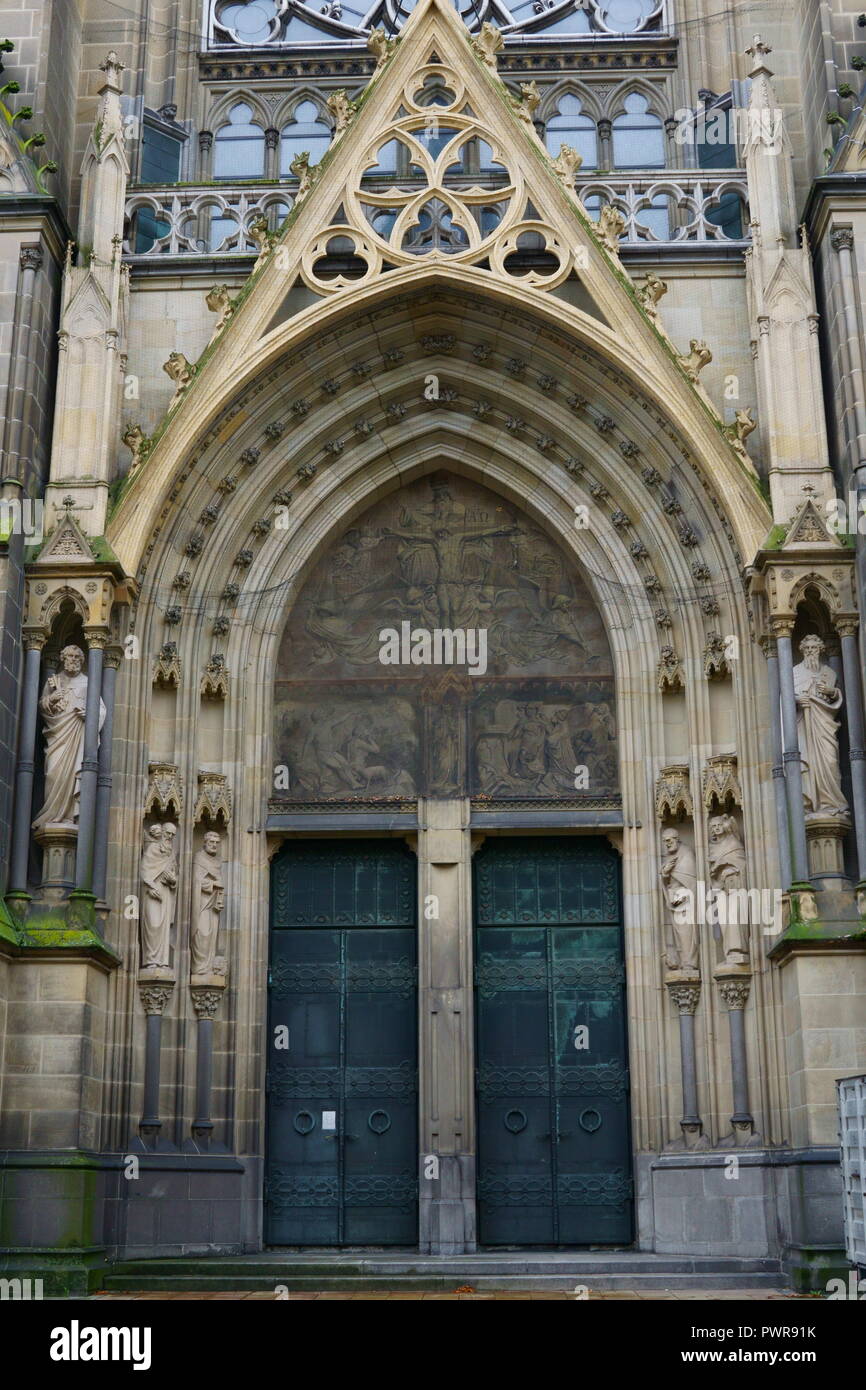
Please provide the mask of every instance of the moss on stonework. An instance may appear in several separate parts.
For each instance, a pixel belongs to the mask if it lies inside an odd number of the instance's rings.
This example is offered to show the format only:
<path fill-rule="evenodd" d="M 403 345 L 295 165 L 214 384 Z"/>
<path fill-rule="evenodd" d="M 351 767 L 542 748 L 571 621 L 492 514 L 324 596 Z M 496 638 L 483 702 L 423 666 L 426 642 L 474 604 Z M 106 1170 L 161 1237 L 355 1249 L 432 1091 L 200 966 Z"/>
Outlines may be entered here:
<path fill-rule="evenodd" d="M 788 528 L 787 524 L 776 524 L 771 527 L 770 531 L 761 548 L 766 551 L 771 550 L 782 550 L 787 534 Z"/>

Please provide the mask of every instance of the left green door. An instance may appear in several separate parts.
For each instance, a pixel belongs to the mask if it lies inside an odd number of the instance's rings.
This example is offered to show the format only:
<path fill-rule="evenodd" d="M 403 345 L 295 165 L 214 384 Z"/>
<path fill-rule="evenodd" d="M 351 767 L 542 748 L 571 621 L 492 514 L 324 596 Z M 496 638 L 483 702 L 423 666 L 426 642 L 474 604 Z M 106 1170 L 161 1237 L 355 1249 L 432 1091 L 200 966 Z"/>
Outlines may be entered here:
<path fill-rule="evenodd" d="M 395 842 L 306 842 L 282 847 L 272 868 L 265 1202 L 265 1240 L 268 1245 L 417 1245 L 418 1192 L 416 920 L 416 858 Z"/>

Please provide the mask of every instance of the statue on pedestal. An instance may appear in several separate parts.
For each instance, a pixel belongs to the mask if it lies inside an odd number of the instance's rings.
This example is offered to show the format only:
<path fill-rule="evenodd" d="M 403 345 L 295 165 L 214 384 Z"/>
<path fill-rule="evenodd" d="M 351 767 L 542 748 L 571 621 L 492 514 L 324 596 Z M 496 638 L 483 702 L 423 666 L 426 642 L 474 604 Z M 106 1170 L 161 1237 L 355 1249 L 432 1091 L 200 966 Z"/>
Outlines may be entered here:
<path fill-rule="evenodd" d="M 697 878 L 694 854 L 689 847 L 681 842 L 677 830 L 670 828 L 663 831 L 662 840 L 666 857 L 659 871 L 665 896 L 671 910 L 674 947 L 673 953 L 666 956 L 666 964 L 670 970 L 697 973 L 699 961 L 698 934 L 696 919 L 696 896 Z"/>
<path fill-rule="evenodd" d="M 842 692 L 838 689 L 836 674 L 830 666 L 822 664 L 821 658 L 825 648 L 823 640 L 814 633 L 802 639 L 799 647 L 803 660 L 793 668 L 794 690 L 797 707 L 797 727 L 802 766 L 804 804 L 807 812 L 844 816 L 849 810 L 841 788 L 838 743 L 838 721 L 836 715 L 843 703 Z"/>
<path fill-rule="evenodd" d="M 152 825 L 146 828 L 144 849 L 141 857 L 140 872 L 142 889 L 141 908 L 141 969 L 170 968 L 170 933 L 174 921 L 178 870 L 178 861 L 172 845 L 177 828 L 171 823 Z"/>
<path fill-rule="evenodd" d="M 208 831 L 204 836 L 203 847 L 193 858 L 193 892 L 191 926 L 191 976 L 211 976 L 216 973 L 216 956 L 220 914 L 224 905 L 224 886 L 222 877 L 221 840 L 218 832 Z"/>
<path fill-rule="evenodd" d="M 85 656 L 80 647 L 69 645 L 61 651 L 61 670 L 47 677 L 39 703 L 45 732 L 45 774 L 44 803 L 33 822 L 33 830 L 38 831 L 49 825 L 77 825 L 79 811 L 79 787 L 84 748 L 84 736 L 88 680 L 84 672 Z M 103 725 L 106 713 L 104 703 L 100 700 L 99 729 Z"/>

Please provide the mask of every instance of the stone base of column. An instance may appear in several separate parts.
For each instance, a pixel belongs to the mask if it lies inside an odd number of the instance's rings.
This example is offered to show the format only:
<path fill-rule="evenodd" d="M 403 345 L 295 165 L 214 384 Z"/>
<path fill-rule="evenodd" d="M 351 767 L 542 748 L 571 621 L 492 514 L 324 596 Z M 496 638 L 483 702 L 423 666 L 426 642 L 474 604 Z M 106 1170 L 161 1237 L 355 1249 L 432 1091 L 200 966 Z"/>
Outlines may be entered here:
<path fill-rule="evenodd" d="M 842 815 L 836 816 L 817 812 L 806 814 L 806 830 L 809 853 L 810 875 L 822 886 L 839 887 L 848 882 L 844 870 L 843 840 L 853 826 L 850 817 Z"/>
<path fill-rule="evenodd" d="M 42 883 L 35 896 L 39 900 L 58 903 L 65 901 L 75 885 L 75 863 L 78 832 L 76 825 L 69 823 L 49 823 L 34 833 L 34 838 L 41 845 L 43 852 Z"/>
<path fill-rule="evenodd" d="M 471 1154 L 438 1156 L 438 1178 L 431 1175 L 430 1157 L 422 1154 L 419 1181 L 420 1250 L 424 1253 L 448 1256 L 474 1252 L 476 1248 L 475 1157 Z"/>

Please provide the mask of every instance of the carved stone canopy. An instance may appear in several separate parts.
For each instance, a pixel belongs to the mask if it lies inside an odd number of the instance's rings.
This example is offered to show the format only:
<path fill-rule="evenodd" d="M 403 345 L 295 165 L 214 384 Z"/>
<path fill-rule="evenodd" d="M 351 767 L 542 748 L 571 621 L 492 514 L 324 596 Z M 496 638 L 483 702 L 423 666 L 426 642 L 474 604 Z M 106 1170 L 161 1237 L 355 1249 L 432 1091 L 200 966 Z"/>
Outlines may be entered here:
<path fill-rule="evenodd" d="M 220 820 L 227 826 L 231 817 L 232 797 L 226 775 L 213 772 L 198 772 L 198 793 L 194 813 L 194 824 L 203 822 L 215 824 Z"/>
<path fill-rule="evenodd" d="M 702 795 L 705 807 L 709 810 L 716 808 L 729 810 L 733 807 L 742 807 L 742 794 L 738 778 L 736 754 L 721 754 L 709 758 L 702 772 Z"/>
<path fill-rule="evenodd" d="M 183 795 L 181 778 L 178 766 L 173 764 L 157 762 L 148 764 L 148 784 L 144 808 L 144 815 L 174 816 L 179 817 L 183 808 Z"/>
<path fill-rule="evenodd" d="M 670 819 L 675 820 L 692 817 L 694 809 L 689 783 L 689 768 L 687 764 L 676 764 L 662 768 L 657 779 L 655 795 L 656 815 L 660 822 Z"/>

